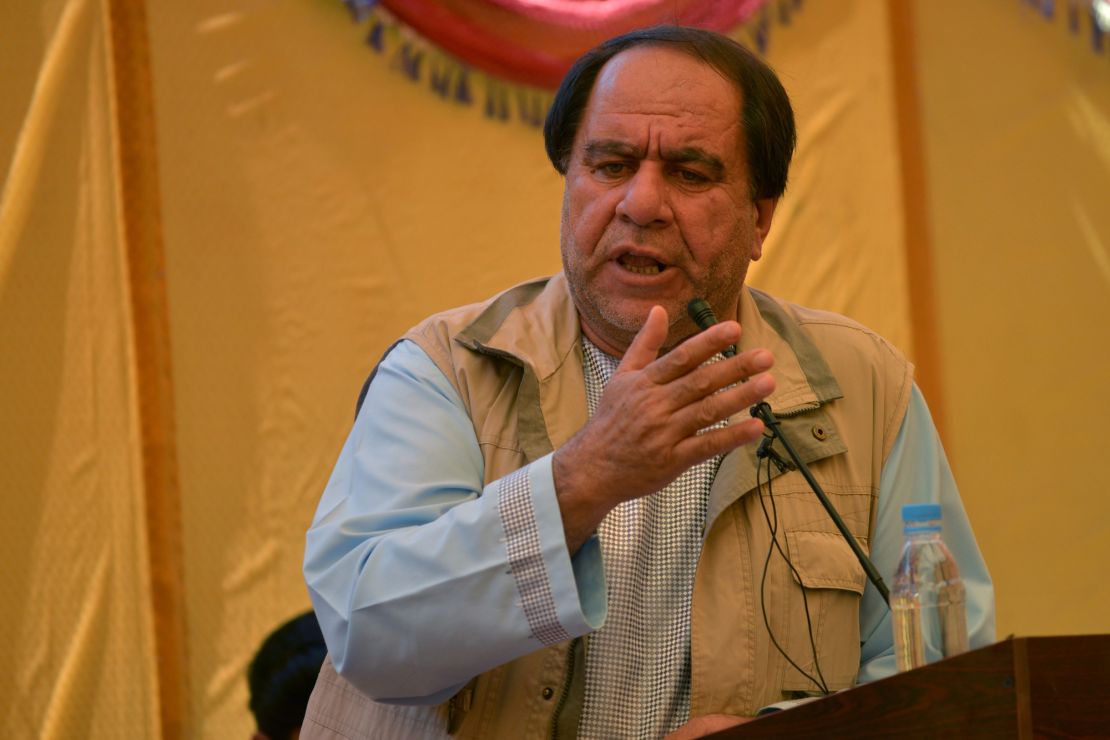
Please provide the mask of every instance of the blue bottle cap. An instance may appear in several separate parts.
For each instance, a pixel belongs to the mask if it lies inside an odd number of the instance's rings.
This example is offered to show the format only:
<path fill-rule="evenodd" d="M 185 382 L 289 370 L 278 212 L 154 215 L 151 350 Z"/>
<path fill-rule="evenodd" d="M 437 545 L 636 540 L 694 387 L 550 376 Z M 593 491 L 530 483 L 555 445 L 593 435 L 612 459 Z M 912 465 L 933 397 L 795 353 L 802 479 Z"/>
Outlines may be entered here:
<path fill-rule="evenodd" d="M 903 522 L 918 522 L 923 521 L 938 520 L 942 518 L 940 505 L 933 503 L 927 503 L 923 504 L 908 504 L 903 506 L 902 511 L 902 518 Z"/>

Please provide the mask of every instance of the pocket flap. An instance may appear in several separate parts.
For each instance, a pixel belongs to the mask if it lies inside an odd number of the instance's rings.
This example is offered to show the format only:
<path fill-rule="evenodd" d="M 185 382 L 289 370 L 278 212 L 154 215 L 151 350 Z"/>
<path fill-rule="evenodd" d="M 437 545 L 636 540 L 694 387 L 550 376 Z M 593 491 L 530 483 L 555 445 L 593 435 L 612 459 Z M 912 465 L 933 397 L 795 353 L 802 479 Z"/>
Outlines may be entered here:
<path fill-rule="evenodd" d="M 839 533 L 808 531 L 786 532 L 788 548 L 791 560 L 797 572 L 794 579 L 806 588 L 829 588 L 849 590 L 862 595 L 866 582 L 866 575 L 849 545 Z M 860 543 L 865 552 L 869 549 L 864 538 Z"/>

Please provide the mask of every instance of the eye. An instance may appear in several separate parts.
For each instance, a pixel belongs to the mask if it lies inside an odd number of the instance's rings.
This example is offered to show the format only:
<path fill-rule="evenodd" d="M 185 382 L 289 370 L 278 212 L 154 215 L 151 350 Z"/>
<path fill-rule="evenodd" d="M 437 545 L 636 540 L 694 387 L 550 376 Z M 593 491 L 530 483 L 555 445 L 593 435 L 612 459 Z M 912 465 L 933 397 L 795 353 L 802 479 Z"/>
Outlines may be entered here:
<path fill-rule="evenodd" d="M 709 181 L 709 178 L 702 174 L 696 171 L 687 169 L 678 169 L 677 174 L 678 178 L 683 182 L 687 184 L 703 184 Z"/>
<path fill-rule="evenodd" d="M 595 172 L 604 177 L 609 178 L 618 178 L 628 174 L 630 167 L 624 162 L 615 161 L 602 163 L 595 167 Z"/>

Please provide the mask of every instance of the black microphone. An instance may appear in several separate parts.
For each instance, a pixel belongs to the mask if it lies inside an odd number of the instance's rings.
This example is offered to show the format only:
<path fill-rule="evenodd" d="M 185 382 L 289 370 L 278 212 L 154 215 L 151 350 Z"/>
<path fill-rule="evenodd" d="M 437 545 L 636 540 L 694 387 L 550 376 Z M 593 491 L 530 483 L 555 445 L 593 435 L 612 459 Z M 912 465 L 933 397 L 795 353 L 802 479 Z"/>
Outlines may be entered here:
<path fill-rule="evenodd" d="M 867 556 L 807 466 L 783 432 L 778 419 L 767 402 L 763 401 L 750 408 L 751 415 L 763 421 L 772 443 L 776 439 L 780 441 L 791 459 L 832 519 L 835 525 L 852 550 L 870 580 L 886 603 L 889 604 L 889 591 L 877 569 Z M 687 306 L 688 313 L 694 322 L 703 330 L 707 329 L 717 322 L 713 310 L 703 298 L 694 298 Z M 769 456 L 773 453 L 766 438 L 764 444 L 760 445 L 759 456 Z M 723 353 L 727 358 L 735 355 L 735 346 L 730 346 Z"/>
<path fill-rule="evenodd" d="M 688 303 L 687 310 L 689 315 L 694 322 L 700 329 L 705 330 L 717 323 L 716 317 L 712 308 L 706 300 L 702 298 L 696 297 Z M 736 353 L 735 345 L 730 345 L 723 350 L 722 354 L 727 358 L 734 357 Z"/>

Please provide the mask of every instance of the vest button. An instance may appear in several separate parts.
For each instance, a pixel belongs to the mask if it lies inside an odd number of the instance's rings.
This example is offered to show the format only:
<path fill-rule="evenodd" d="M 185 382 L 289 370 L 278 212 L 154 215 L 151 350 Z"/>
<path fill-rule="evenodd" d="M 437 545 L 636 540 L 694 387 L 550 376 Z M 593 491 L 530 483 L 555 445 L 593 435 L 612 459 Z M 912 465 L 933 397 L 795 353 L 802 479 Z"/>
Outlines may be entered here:
<path fill-rule="evenodd" d="M 550 687 L 545 687 L 542 691 L 542 695 L 543 699 L 548 700 L 552 698 L 554 694 L 554 690 Z"/>
<path fill-rule="evenodd" d="M 828 436 L 828 433 L 825 428 L 819 425 L 814 425 L 811 430 L 812 434 L 817 440 L 822 441 L 826 440 Z"/>

